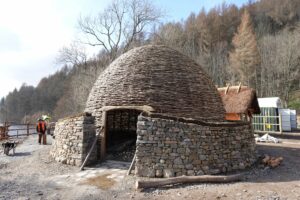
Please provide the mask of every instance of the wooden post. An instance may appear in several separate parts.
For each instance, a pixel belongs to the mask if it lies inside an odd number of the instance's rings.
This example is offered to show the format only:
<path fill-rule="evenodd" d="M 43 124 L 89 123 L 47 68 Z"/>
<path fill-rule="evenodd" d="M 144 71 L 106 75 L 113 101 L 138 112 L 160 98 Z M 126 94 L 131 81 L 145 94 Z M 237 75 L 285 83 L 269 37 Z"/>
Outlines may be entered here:
<path fill-rule="evenodd" d="M 103 130 L 101 135 L 100 133 L 101 143 L 101 150 L 100 159 L 102 162 L 105 158 L 106 154 L 106 144 L 107 130 L 106 126 L 107 120 L 107 111 L 103 111 L 102 115 L 103 121 Z"/>
<path fill-rule="evenodd" d="M 281 135 L 282 133 L 282 118 L 280 112 L 279 114 L 279 128 Z"/>
<path fill-rule="evenodd" d="M 29 136 L 29 124 L 27 124 L 27 136 Z"/>
<path fill-rule="evenodd" d="M 131 175 L 130 174 L 132 170 L 133 166 L 135 166 L 136 158 L 136 154 L 135 154 L 129 169 L 127 173 L 127 175 Z"/>
<path fill-rule="evenodd" d="M 100 128 L 99 133 L 96 133 L 95 138 L 93 142 L 92 146 L 89 151 L 85 159 L 80 168 L 80 170 L 83 170 L 93 150 L 94 149 L 97 142 L 97 140 L 101 133 L 103 129 L 103 127 L 101 127 L 101 130 Z"/>

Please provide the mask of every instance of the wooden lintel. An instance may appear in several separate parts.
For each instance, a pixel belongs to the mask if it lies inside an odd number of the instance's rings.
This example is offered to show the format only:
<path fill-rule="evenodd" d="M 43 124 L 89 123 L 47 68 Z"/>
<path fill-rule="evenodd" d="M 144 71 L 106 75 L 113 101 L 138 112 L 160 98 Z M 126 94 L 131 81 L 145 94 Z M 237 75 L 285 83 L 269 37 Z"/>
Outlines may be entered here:
<path fill-rule="evenodd" d="M 100 109 L 100 111 L 107 111 L 116 110 L 123 109 L 136 110 L 143 111 L 149 113 L 155 111 L 154 108 L 150 107 L 152 106 L 145 105 L 143 106 L 105 106 Z"/>

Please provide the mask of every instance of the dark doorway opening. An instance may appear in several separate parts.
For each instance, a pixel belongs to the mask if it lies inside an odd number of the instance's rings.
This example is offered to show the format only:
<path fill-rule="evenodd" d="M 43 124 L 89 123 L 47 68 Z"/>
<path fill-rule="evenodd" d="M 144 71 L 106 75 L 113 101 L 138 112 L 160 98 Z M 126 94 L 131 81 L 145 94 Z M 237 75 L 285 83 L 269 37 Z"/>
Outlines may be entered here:
<path fill-rule="evenodd" d="M 136 134 L 138 116 L 141 112 L 141 111 L 129 109 L 118 109 L 116 110 L 112 110 L 107 112 L 106 128 L 106 151 L 107 159 L 131 162 L 134 156 L 136 148 L 137 132 Z"/>

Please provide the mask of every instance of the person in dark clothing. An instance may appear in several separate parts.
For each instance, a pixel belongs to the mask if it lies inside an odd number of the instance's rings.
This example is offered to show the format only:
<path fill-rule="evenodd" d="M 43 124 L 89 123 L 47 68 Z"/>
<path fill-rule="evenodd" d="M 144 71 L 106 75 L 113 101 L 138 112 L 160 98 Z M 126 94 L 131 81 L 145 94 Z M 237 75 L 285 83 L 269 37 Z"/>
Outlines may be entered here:
<path fill-rule="evenodd" d="M 46 131 L 47 129 L 45 121 L 41 119 L 39 119 L 37 124 L 36 128 L 38 135 L 38 143 L 41 144 L 41 140 L 43 140 L 43 145 L 46 145 L 47 144 L 46 137 Z"/>

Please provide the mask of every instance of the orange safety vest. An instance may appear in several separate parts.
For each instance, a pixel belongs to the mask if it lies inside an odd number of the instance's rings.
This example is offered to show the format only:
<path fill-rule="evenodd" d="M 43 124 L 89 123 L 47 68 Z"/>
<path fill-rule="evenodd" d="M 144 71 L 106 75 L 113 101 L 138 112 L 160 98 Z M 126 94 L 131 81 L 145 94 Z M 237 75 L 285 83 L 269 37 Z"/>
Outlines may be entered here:
<path fill-rule="evenodd" d="M 42 121 L 38 123 L 37 127 L 37 131 L 41 133 L 45 133 L 46 129 L 46 125 L 44 121 Z"/>

